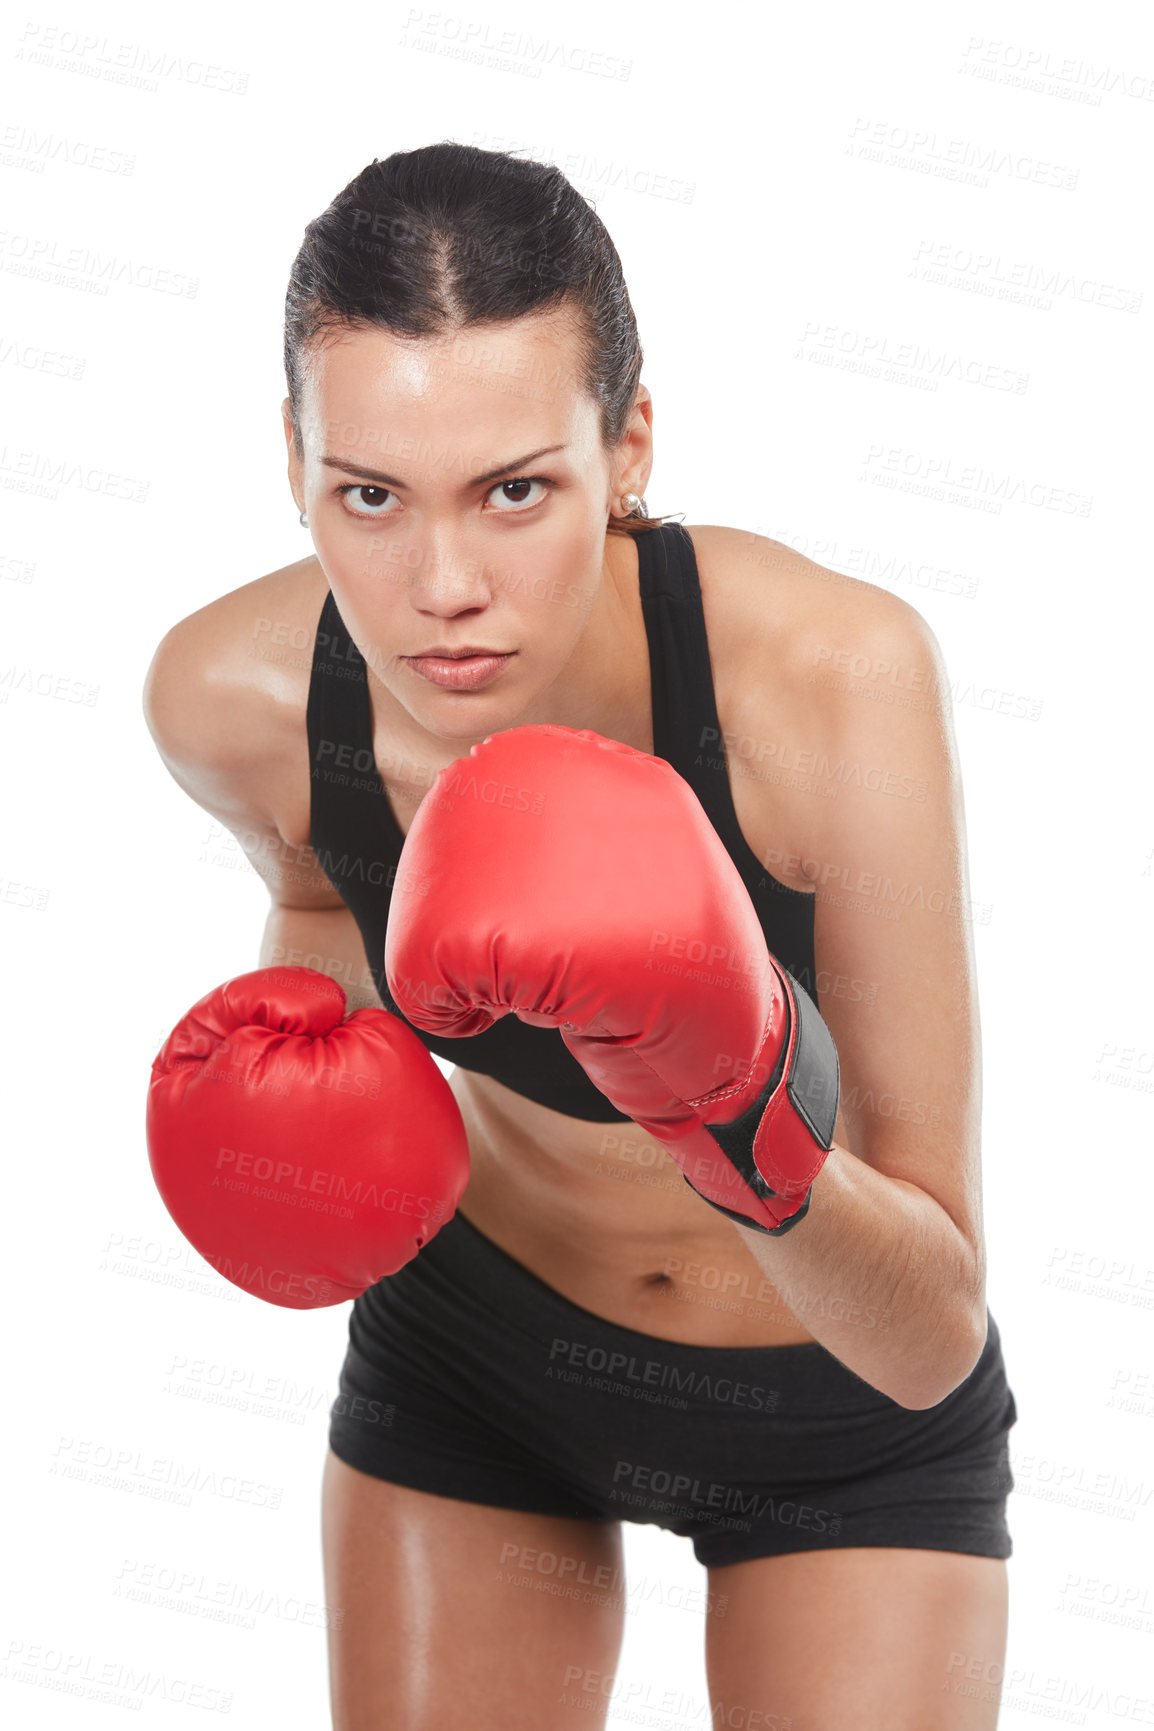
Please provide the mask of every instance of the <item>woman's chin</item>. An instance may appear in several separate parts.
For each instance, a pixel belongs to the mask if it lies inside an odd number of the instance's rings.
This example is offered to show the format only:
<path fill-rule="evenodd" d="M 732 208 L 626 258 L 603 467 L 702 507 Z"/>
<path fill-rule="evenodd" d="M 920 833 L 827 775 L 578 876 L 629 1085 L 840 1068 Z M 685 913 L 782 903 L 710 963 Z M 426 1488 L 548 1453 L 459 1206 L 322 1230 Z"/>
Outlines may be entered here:
<path fill-rule="evenodd" d="M 514 705 L 495 696 L 487 698 L 485 693 L 459 694 L 445 692 L 433 694 L 419 705 L 410 703 L 410 712 L 425 731 L 448 743 L 472 744 L 494 734 L 519 725 L 523 717 L 523 705 Z"/>

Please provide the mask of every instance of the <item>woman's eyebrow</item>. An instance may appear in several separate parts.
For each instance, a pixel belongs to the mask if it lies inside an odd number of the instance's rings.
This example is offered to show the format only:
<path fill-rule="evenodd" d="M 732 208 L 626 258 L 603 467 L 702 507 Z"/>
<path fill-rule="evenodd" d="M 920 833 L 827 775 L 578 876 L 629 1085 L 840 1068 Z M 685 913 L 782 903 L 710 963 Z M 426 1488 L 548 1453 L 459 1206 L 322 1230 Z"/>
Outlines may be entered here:
<path fill-rule="evenodd" d="M 512 471 L 521 468 L 543 456 L 568 449 L 567 445 L 555 445 L 542 448 L 509 461 L 471 480 L 469 485 L 474 486 L 495 480 Z M 325 455 L 320 459 L 323 466 L 331 467 L 346 473 L 367 477 L 370 481 L 393 488 L 403 488 L 408 484 L 398 479 L 364 466 L 351 464 L 334 456 Z"/>

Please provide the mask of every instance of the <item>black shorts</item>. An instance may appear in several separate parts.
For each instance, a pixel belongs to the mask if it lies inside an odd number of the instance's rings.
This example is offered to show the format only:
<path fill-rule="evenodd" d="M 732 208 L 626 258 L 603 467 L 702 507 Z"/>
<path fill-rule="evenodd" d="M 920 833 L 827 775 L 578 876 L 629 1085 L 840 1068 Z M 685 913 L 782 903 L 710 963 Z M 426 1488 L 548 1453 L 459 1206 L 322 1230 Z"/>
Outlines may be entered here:
<path fill-rule="evenodd" d="M 992 1316 L 981 1358 L 965 1381 L 933 1409 L 908 1410 L 873 1388 L 816 1343 L 760 1347 L 688 1346 L 622 1327 L 568 1301 L 457 1214 L 411 1262 L 361 1295 L 351 1307 L 348 1350 L 331 1414 L 330 1445 L 338 1458 L 364 1473 L 420 1490 L 496 1507 L 595 1520 L 652 1523 L 692 1539 L 696 1558 L 707 1567 L 789 1552 L 860 1546 L 914 1547 L 1002 1558 L 1012 1555 L 1004 1508 L 1012 1486 L 1007 1433 L 1018 1417 Z"/>

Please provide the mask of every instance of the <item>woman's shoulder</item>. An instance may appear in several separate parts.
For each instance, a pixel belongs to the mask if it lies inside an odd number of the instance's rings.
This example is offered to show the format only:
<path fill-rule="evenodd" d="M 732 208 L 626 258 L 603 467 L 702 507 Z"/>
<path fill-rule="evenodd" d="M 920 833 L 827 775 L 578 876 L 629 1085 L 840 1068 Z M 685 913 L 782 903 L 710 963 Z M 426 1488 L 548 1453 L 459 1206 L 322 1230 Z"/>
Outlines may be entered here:
<path fill-rule="evenodd" d="M 769 686 L 795 703 L 837 708 L 837 696 L 851 686 L 859 697 L 873 687 L 928 692 L 943 675 L 940 650 L 931 628 L 916 607 L 885 588 L 821 565 L 789 545 L 746 530 L 718 525 L 686 525 L 695 547 L 711 651 L 715 664 L 728 671 L 730 685 L 752 693 Z"/>
<path fill-rule="evenodd" d="M 814 887 L 806 861 L 848 861 L 863 851 L 862 834 L 876 835 L 878 815 L 874 791 L 895 792 L 894 810 L 921 799 L 932 781 L 949 823 L 955 770 L 947 677 L 938 642 L 918 610 L 885 588 L 827 569 L 778 541 L 736 529 L 688 526 L 697 551 L 718 714 L 739 824 L 753 852 L 794 888 Z M 930 807 L 917 802 L 910 808 L 923 815 Z"/>
<path fill-rule="evenodd" d="M 152 656 L 142 693 L 145 718 L 161 756 L 180 783 L 198 798 L 198 787 L 258 786 L 269 765 L 282 759 L 286 742 L 297 738 L 306 708 L 316 626 L 328 587 L 315 555 L 275 570 L 223 594 L 178 621 L 164 635 Z"/>

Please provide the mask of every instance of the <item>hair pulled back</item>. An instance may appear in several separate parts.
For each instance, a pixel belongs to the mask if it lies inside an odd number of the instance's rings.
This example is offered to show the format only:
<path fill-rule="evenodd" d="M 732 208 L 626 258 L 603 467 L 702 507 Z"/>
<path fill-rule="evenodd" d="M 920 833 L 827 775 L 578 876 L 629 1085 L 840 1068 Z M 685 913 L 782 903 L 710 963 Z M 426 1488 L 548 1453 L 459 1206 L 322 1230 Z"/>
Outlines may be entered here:
<path fill-rule="evenodd" d="M 602 442 L 607 451 L 618 446 L 630 419 L 644 358 L 618 252 L 597 212 L 554 165 L 446 140 L 369 163 L 308 226 L 290 273 L 285 305 L 284 362 L 294 442 L 301 449 L 300 412 L 309 345 L 329 332 L 377 327 L 401 337 L 441 337 L 546 311 L 571 318 L 577 335 L 578 385 L 598 404 Z M 609 516 L 608 532 L 635 533 L 659 527 L 664 519 L 645 515 L 643 506 L 627 517 Z"/>

